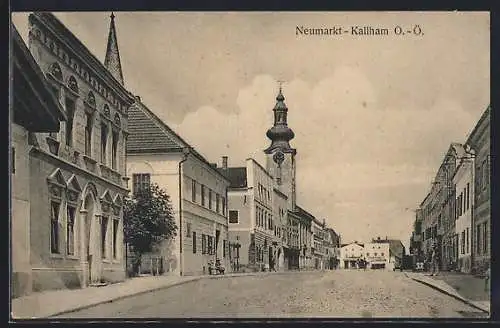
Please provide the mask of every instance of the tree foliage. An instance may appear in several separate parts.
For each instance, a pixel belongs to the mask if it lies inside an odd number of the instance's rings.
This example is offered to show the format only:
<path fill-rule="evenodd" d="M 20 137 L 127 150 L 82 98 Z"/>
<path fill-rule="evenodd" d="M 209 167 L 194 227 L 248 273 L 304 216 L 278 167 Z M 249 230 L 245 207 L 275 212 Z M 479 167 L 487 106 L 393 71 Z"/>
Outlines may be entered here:
<path fill-rule="evenodd" d="M 125 240 L 139 255 L 150 251 L 162 241 L 176 236 L 177 227 L 175 223 L 173 211 L 169 195 L 156 184 L 151 184 L 149 188 L 145 188 L 140 190 L 131 198 L 126 199 L 124 203 L 124 228 Z"/>

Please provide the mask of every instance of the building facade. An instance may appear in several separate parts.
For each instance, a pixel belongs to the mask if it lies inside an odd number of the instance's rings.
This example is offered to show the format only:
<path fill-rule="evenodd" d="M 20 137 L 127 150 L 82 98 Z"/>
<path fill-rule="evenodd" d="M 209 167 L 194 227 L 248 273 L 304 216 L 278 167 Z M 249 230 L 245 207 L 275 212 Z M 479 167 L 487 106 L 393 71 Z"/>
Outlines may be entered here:
<path fill-rule="evenodd" d="M 391 264 L 390 257 L 390 247 L 389 243 L 373 241 L 370 243 L 364 243 L 364 257 L 367 262 L 367 268 L 374 269 L 381 269 L 392 270 L 393 268 Z"/>
<path fill-rule="evenodd" d="M 52 92 L 64 110 L 66 119 L 55 132 L 32 134 L 30 138 L 29 180 L 30 188 L 30 260 L 32 272 L 33 291 L 49 289 L 80 287 L 108 282 L 123 281 L 125 277 L 122 200 L 127 194 L 125 155 L 125 142 L 128 132 L 128 108 L 133 102 L 133 96 L 124 88 L 122 79 L 112 72 L 122 71 L 116 65 L 118 56 L 114 15 L 111 19 L 107 52 L 108 65 L 104 65 L 51 13 L 34 13 L 29 16 L 29 50 L 46 77 Z"/>
<path fill-rule="evenodd" d="M 137 97 L 136 101 L 129 111 L 129 137 L 127 143 L 127 170 L 132 179 L 132 193 L 154 182 L 170 196 L 174 217 L 178 230 L 174 238 L 164 241 L 154 255 L 162 259 L 164 271 L 178 275 L 196 275 L 207 273 L 209 262 L 219 259 L 225 267 L 230 268 L 227 208 L 227 190 L 229 182 L 218 170 L 162 121 Z"/>
<path fill-rule="evenodd" d="M 474 206 L 474 184 L 474 158 L 475 156 L 472 150 L 469 151 L 462 157 L 453 177 L 453 182 L 456 187 L 456 198 L 455 202 L 456 206 L 456 213 L 455 232 L 458 237 L 458 244 L 459 248 L 458 253 L 458 264 L 457 269 L 465 273 L 470 273 L 472 265 L 471 259 L 472 239 L 472 209 Z"/>
<path fill-rule="evenodd" d="M 341 269 L 354 269 L 358 268 L 358 261 L 364 259 L 365 257 L 364 244 L 359 243 L 355 241 L 355 242 L 347 244 L 342 244 L 340 250 L 340 260 L 339 264 Z"/>
<path fill-rule="evenodd" d="M 311 243 L 313 259 L 314 267 L 316 269 L 322 270 L 326 268 L 325 264 L 325 260 L 327 256 L 326 252 L 326 248 L 324 244 L 325 236 L 325 222 L 321 222 L 314 218 L 311 225 L 312 239 Z"/>
<path fill-rule="evenodd" d="M 232 245 L 239 244 L 238 265 L 239 269 L 260 271 L 283 268 L 284 262 L 281 238 L 282 230 L 281 222 L 285 220 L 286 210 L 286 197 L 280 197 L 274 190 L 274 180 L 262 166 L 253 159 L 246 159 L 246 167 L 236 167 L 228 168 L 225 163 L 219 170 L 231 183 L 228 191 L 229 203 L 229 240 Z"/>
<path fill-rule="evenodd" d="M 11 231 L 9 235 L 11 240 L 11 297 L 14 298 L 32 293 L 33 287 L 33 282 L 31 258 L 31 232 L 30 153 L 32 145 L 29 138 L 36 133 L 58 133 L 61 121 L 65 121 L 66 117 L 62 107 L 53 94 L 47 82 L 44 74 L 38 66 L 18 32 L 12 24 L 12 34 L 13 88 L 10 115 L 10 136 L 11 148 L 9 152 L 11 176 Z"/>
<path fill-rule="evenodd" d="M 488 106 L 465 143 L 475 151 L 474 178 L 474 204 L 472 208 L 472 219 L 473 223 L 472 228 L 472 271 L 480 273 L 485 271 L 491 260 L 491 174 L 490 167 L 491 163 L 490 146 L 490 120 L 491 106 Z"/>
<path fill-rule="evenodd" d="M 455 231 L 456 225 L 456 194 L 455 185 L 453 181 L 453 177 L 465 152 L 463 145 L 458 143 L 452 143 L 449 148 L 444 160 L 441 165 L 444 175 L 441 180 L 441 185 L 445 188 L 446 198 L 445 203 L 442 209 L 442 214 L 444 229 L 443 240 L 441 250 L 441 269 L 449 271 L 450 270 L 455 269 L 458 262 L 458 236 Z"/>

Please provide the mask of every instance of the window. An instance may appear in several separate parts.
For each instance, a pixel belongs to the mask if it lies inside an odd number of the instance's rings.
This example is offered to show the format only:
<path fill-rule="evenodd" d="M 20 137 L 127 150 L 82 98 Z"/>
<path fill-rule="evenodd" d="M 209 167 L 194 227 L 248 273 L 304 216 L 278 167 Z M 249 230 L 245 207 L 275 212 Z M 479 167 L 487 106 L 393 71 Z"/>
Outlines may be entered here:
<path fill-rule="evenodd" d="M 487 187 L 489 176 L 488 178 L 487 165 L 487 160 L 485 159 L 482 164 L 482 175 L 481 179 L 482 181 L 482 189 L 484 189 Z"/>
<path fill-rule="evenodd" d="M 203 234 L 202 235 L 202 254 L 206 254 L 207 252 L 207 241 L 206 239 L 207 235 Z"/>
<path fill-rule="evenodd" d="M 212 240 L 212 236 L 207 236 L 208 242 L 207 253 L 210 255 L 212 255 L 212 246 L 213 248 Z"/>
<path fill-rule="evenodd" d="M 201 185 L 201 205 L 204 206 L 205 206 L 205 186 L 203 185 Z"/>
<path fill-rule="evenodd" d="M 226 256 L 226 247 L 227 245 L 226 240 L 223 240 L 223 258 L 227 257 Z"/>
<path fill-rule="evenodd" d="M 226 201 L 224 197 L 222 197 L 222 214 L 225 215 L 226 215 Z"/>
<path fill-rule="evenodd" d="M 470 251 L 469 246 L 469 229 L 467 226 L 466 231 L 466 252 L 468 253 Z"/>
<path fill-rule="evenodd" d="M 462 231 L 461 236 L 461 254 L 465 254 L 465 231 Z"/>
<path fill-rule="evenodd" d="M 464 187 L 462 195 L 463 199 L 462 198 L 463 203 L 462 207 L 463 209 L 462 213 L 465 213 L 466 209 L 466 188 Z"/>
<path fill-rule="evenodd" d="M 220 209 L 220 203 L 219 205 L 220 199 L 220 195 L 218 194 L 216 194 L 216 212 L 219 213 Z"/>
<path fill-rule="evenodd" d="M 108 127 L 106 123 L 102 123 L 101 126 L 101 163 L 106 164 L 106 157 L 107 147 L 108 131 Z"/>
<path fill-rule="evenodd" d="M 483 225 L 483 254 L 487 255 L 486 254 L 488 253 L 488 249 L 487 249 L 489 237 L 487 227 L 487 222 L 485 222 L 481 225 Z"/>
<path fill-rule="evenodd" d="M 15 174 L 15 149 L 16 148 L 12 147 L 12 152 L 11 156 L 12 156 L 11 160 L 12 170 L 12 174 Z"/>
<path fill-rule="evenodd" d="M 136 194 L 141 191 L 149 189 L 150 183 L 150 174 L 146 173 L 144 174 L 133 174 L 133 190 L 134 194 Z"/>
<path fill-rule="evenodd" d="M 208 192 L 208 208 L 211 209 L 212 209 L 212 190 L 209 189 Z"/>
<path fill-rule="evenodd" d="M 476 228 L 476 251 L 478 255 L 481 255 L 481 225 L 477 225 Z"/>
<path fill-rule="evenodd" d="M 107 258 L 106 247 L 107 236 L 108 218 L 109 217 L 102 217 L 101 232 L 101 246 L 102 258 Z"/>
<path fill-rule="evenodd" d="M 67 225 L 66 229 L 67 245 L 67 250 L 66 250 L 68 255 L 74 255 L 74 232 L 75 212 L 75 208 L 68 205 L 67 210 Z"/>
<path fill-rule="evenodd" d="M 384 253 L 381 253 L 382 258 L 384 255 Z"/>
<path fill-rule="evenodd" d="M 187 222 L 186 225 L 186 236 L 187 238 L 191 237 L 191 223 Z"/>
<path fill-rule="evenodd" d="M 192 202 L 196 202 L 196 185 L 197 185 L 195 180 L 192 180 Z"/>
<path fill-rule="evenodd" d="M 466 192 L 466 207 L 467 211 L 469 209 L 470 201 L 470 183 L 467 183 Z"/>
<path fill-rule="evenodd" d="M 51 253 L 55 254 L 59 254 L 60 253 L 59 246 L 59 215 L 60 203 L 53 201 L 51 203 Z"/>
<path fill-rule="evenodd" d="M 69 98 L 66 98 L 65 105 L 67 117 L 66 126 L 66 145 L 71 146 L 72 146 L 73 122 L 75 110 L 75 101 Z"/>
<path fill-rule="evenodd" d="M 85 155 L 90 156 L 91 156 L 91 144 L 92 128 L 93 122 L 92 117 L 93 119 L 92 114 L 88 113 L 86 113 L 86 118 L 85 137 Z"/>
<path fill-rule="evenodd" d="M 119 135 L 118 131 L 113 131 L 112 134 L 112 169 L 116 170 L 117 168 L 117 152 L 119 137 Z"/>
<path fill-rule="evenodd" d="M 193 241 L 192 243 L 193 254 L 196 254 L 197 250 L 197 246 L 196 241 L 197 243 L 196 236 L 196 232 L 193 231 L 192 234 Z"/>
<path fill-rule="evenodd" d="M 235 223 L 235 224 L 239 223 L 239 212 L 236 210 L 229 210 L 229 223 Z"/>
<path fill-rule="evenodd" d="M 117 236 L 118 238 L 119 225 L 119 221 L 118 219 L 114 219 L 113 222 L 113 259 L 116 259 L 118 254 L 117 255 L 118 244 L 117 246 L 118 240 Z"/>

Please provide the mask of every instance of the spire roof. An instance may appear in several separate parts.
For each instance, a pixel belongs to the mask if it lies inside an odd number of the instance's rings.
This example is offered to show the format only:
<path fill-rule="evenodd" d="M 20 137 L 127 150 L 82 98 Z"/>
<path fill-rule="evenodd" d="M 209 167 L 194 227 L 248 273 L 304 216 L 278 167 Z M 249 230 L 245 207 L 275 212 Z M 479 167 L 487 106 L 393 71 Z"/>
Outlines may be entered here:
<path fill-rule="evenodd" d="M 116 15 L 112 12 L 110 16 L 110 26 L 109 30 L 107 47 L 106 52 L 104 64 L 106 68 L 120 84 L 124 84 L 120 58 L 118 46 L 116 29 L 114 20 Z"/>
<path fill-rule="evenodd" d="M 271 145 L 263 152 L 268 153 L 272 153 L 275 149 L 279 149 L 283 152 L 294 152 L 294 149 L 290 146 L 289 141 L 294 138 L 294 132 L 288 127 L 287 120 L 287 115 L 288 109 L 284 101 L 286 99 L 283 95 L 281 85 L 280 86 L 278 94 L 276 98 L 276 102 L 275 106 L 273 110 L 274 114 L 274 125 L 266 133 L 267 137 L 271 140 Z"/>

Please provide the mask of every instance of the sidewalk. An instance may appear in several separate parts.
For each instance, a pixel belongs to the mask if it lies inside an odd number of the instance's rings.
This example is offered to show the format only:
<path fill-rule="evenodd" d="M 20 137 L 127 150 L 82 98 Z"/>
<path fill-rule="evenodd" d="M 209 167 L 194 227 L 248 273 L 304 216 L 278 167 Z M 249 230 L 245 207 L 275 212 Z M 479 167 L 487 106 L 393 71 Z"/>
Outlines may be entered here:
<path fill-rule="evenodd" d="M 126 281 L 99 287 L 90 287 L 82 289 L 64 290 L 53 290 L 36 293 L 23 297 L 17 298 L 12 300 L 12 319 L 28 319 L 45 318 L 79 310 L 136 295 L 179 285 L 203 279 L 221 279 L 233 277 L 282 274 L 301 273 L 297 271 L 285 271 L 283 272 L 262 272 L 240 273 L 230 273 L 223 275 L 219 275 L 189 276 L 185 277 L 164 275 L 166 276 L 145 276 L 127 279 Z"/>
<path fill-rule="evenodd" d="M 489 295 L 480 292 L 481 288 L 484 292 L 484 280 L 481 286 L 477 280 L 481 280 L 481 279 L 468 275 L 443 272 L 436 276 L 431 276 L 426 273 L 405 272 L 406 276 L 416 281 L 428 286 L 457 299 L 471 306 L 484 312 L 490 313 L 490 304 Z"/>

